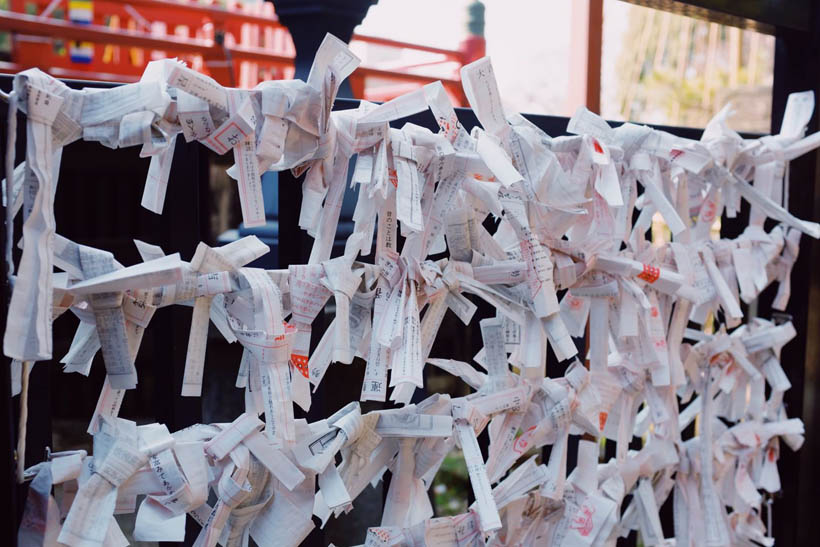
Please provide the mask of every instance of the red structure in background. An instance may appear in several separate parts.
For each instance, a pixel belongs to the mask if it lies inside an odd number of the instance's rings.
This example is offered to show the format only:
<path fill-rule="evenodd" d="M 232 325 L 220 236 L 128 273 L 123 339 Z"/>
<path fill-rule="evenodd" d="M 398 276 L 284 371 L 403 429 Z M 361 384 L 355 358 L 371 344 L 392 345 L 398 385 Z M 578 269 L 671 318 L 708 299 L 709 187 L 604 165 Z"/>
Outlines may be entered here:
<path fill-rule="evenodd" d="M 30 67 L 38 67 L 57 77 L 92 80 L 131 82 L 138 80 L 147 62 L 153 59 L 178 57 L 192 67 L 211 76 L 225 86 L 251 88 L 263 80 L 293 78 L 294 47 L 288 29 L 279 22 L 270 3 L 242 4 L 229 1 L 226 6 L 189 0 L 96 0 L 74 4 L 92 4 L 93 13 L 92 24 L 83 24 L 53 17 L 57 13 L 68 14 L 69 0 L 10 0 L 11 11 L 0 11 L 0 31 L 10 32 L 12 37 L 11 61 L 0 61 L 0 72 L 15 73 Z M 357 42 L 380 48 L 421 53 L 425 60 L 404 66 L 383 67 L 365 62 L 350 78 L 354 96 L 369 100 L 384 101 L 435 80 L 440 80 L 456 104 L 466 104 L 459 78 L 459 68 L 485 54 L 484 36 L 469 35 L 457 51 L 377 37 L 354 34 L 351 44 L 355 47 Z M 72 62 L 68 49 L 74 41 L 90 42 L 95 47 L 89 63 Z"/>

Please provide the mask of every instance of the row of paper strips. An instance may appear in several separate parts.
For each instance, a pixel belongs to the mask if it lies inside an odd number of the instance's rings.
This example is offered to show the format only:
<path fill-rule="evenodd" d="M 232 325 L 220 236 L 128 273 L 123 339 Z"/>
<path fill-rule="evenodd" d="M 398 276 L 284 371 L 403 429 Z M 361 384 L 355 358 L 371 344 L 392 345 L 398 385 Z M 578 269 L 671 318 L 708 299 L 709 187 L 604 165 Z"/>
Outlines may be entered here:
<path fill-rule="evenodd" d="M 615 129 L 582 107 L 569 122 L 567 137 L 550 137 L 518 114 L 504 114 L 489 58 L 462 68 L 463 88 L 482 127 L 466 133 L 439 82 L 377 106 L 363 101 L 356 110 L 331 111 L 338 86 L 360 63 L 343 42 L 327 36 L 307 80 L 264 82 L 252 90 L 229 89 L 173 60 L 151 61 L 140 82 L 104 90 L 73 90 L 35 68 L 16 75 L 9 108 L 26 113 L 26 161 L 13 168 L 15 116 L 11 114 L 4 195 L 8 219 L 23 211 L 22 257 L 13 275 L 11 232 L 6 250 L 13 290 L 4 342 L 19 393 L 21 363 L 52 359 L 51 323 L 68 309 L 80 320 L 70 351 L 61 359 L 66 371 L 87 375 L 99 349 L 108 373 L 88 430 L 93 436 L 93 456 L 80 451 L 59 454 L 25 471 L 31 481 L 19 545 L 115 546 L 128 544 L 113 515 L 136 511 L 135 540 L 182 541 L 187 514 L 202 526 L 195 546 L 299 545 L 315 524 L 349 511 L 364 488 L 392 472 L 383 514 L 367 531 L 366 545 L 615 545 L 616 539 L 638 529 L 644 545 L 773 545 L 762 521 L 763 494 L 780 490 L 777 462 L 782 442 L 795 450 L 803 443 L 803 423 L 786 415 L 782 396 L 791 386 L 779 360 L 781 347 L 796 335 L 791 324 L 743 317 L 740 302 L 751 303 L 773 280 L 780 284 L 774 307 L 784 309 L 801 233 L 820 237 L 819 224 L 797 219 L 780 206 L 787 187 L 788 161 L 820 145 L 817 135 L 802 136 L 815 104 L 811 92 L 791 95 L 779 135 L 746 140 L 727 127 L 728 108 L 709 122 L 699 142 L 628 123 Z M 246 266 L 270 249 L 252 236 L 215 249 L 201 243 L 191 261 L 136 240 L 143 263 L 125 267 L 106 251 L 77 244 L 57 234 L 53 204 L 63 146 L 81 138 L 113 148 L 138 145 L 150 164 L 141 205 L 161 214 L 177 136 L 221 154 L 232 153 L 245 227 L 265 223 L 260 172 L 289 169 L 305 176 L 299 225 L 315 239 L 308 264 L 267 271 Z M 138 425 L 117 416 L 126 391 L 137 387 L 136 355 L 155 310 L 175 303 L 194 307 L 181 396 L 200 396 L 209 324 L 244 348 L 235 385 L 245 392 L 245 412 L 229 424 L 196 425 L 171 434 L 163 424 Z M 363 414 L 357 400 L 317 423 L 294 418 L 294 403 L 308 411 L 312 392 L 332 363 L 350 364 L 355 356 L 367 360 L 360 401 L 394 401 L 395 407 Z M 446 455 L 457 446 L 462 451 L 476 502 L 461 516 L 435 518 L 427 492 Z M 477 298 L 490 304 L 498 314 L 479 323 L 484 346 L 471 363 L 429 356 L 447 309 L 470 326 Z M 462 398 L 437 393 L 417 404 L 409 403 L 429 364 L 458 377 L 475 391 Z M 359 188 L 352 232 L 341 257 L 330 258 L 347 179 Z M 737 216 L 742 197 L 752 205 L 748 227 L 735 239 L 712 239 L 716 218 Z M 600 464 L 598 442 L 581 440 L 576 468 L 567 476 L 568 437 L 581 434 L 616 442 L 616 457 Z M 336 315 L 311 355 L 311 324 L 332 297 Z M 441 127 L 438 133 L 409 123 L 396 130 L 389 123 L 429 109 Z M 674 501 L 674 538 L 665 538 L 657 511 L 671 494 Z M 650 242 L 646 234 L 656 213 L 669 225 L 672 243 Z M 546 376 L 547 345 L 561 361 L 573 360 L 563 378 Z M 589 323 L 588 370 L 571 337 L 582 337 Z M 476 438 L 486 427 L 490 441 L 486 462 Z M 546 462 L 538 464 L 534 449 L 552 446 Z M 488 215 L 499 221 L 492 235 L 484 225 Z M 635 436 L 645 439 L 640 451 L 628 449 Z M 697 418 L 697 435 L 681 437 Z M 766 233 L 766 218 L 780 222 Z M 689 329 L 713 321 L 715 329 Z"/>

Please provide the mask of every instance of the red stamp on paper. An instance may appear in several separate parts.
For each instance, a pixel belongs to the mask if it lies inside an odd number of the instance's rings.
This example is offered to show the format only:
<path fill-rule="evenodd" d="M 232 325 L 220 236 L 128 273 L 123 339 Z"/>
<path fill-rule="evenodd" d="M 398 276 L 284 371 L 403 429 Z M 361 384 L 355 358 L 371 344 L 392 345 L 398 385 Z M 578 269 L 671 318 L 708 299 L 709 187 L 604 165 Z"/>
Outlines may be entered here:
<path fill-rule="evenodd" d="M 492 175 L 486 176 L 480 173 L 472 173 L 471 176 L 473 178 L 480 181 L 496 182 L 497 179 L 493 176 Z"/>
<path fill-rule="evenodd" d="M 516 435 L 516 438 L 513 447 L 514 451 L 519 454 L 523 454 L 528 449 L 530 442 L 529 442 L 533 432 L 536 428 L 536 426 L 531 426 L 530 428 L 523 432 L 519 429 Z"/>
<path fill-rule="evenodd" d="M 717 209 L 717 203 L 713 200 L 707 200 L 704 204 L 700 212 L 699 219 L 702 222 L 711 224 L 714 220 L 716 215 Z"/>
<path fill-rule="evenodd" d="M 573 519 L 570 528 L 578 531 L 580 535 L 586 537 L 590 535 L 594 527 L 592 516 L 595 511 L 594 507 L 586 505 L 582 505 L 579 511 Z"/>
<path fill-rule="evenodd" d="M 309 378 L 308 361 L 308 356 L 295 354 L 291 354 L 291 362 L 294 366 L 305 378 Z"/>
<path fill-rule="evenodd" d="M 643 271 L 637 275 L 637 277 L 649 283 L 654 283 L 660 276 L 660 272 L 659 268 L 647 264 L 643 264 Z"/>

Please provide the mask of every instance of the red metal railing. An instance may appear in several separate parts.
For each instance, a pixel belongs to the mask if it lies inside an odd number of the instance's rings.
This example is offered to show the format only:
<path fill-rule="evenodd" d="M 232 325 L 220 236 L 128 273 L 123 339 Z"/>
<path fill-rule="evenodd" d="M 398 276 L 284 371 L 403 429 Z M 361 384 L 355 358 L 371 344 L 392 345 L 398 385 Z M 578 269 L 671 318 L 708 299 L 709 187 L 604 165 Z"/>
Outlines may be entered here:
<path fill-rule="evenodd" d="M 207 73 L 224 85 L 253 88 L 261 80 L 290 78 L 293 74 L 294 48 L 287 29 L 277 20 L 271 3 L 247 4 L 230 4 L 226 7 L 186 0 L 93 0 L 93 23 L 83 24 L 53 17 L 56 11 L 67 15 L 67 0 L 11 0 L 11 11 L 0 11 L 0 31 L 11 32 L 12 48 L 10 61 L 0 62 L 0 72 L 15 72 L 36 66 L 58 77 L 127 82 L 138 80 L 146 63 L 152 59 L 177 56 L 197 70 Z M 387 67 L 366 63 L 350 78 L 355 96 L 371 100 L 386 100 L 434 80 L 441 80 L 456 104 L 465 104 L 458 75 L 461 66 L 483 55 L 483 38 L 470 37 L 460 49 L 453 50 L 355 34 L 350 46 L 366 53 L 369 48 L 384 48 L 396 50 L 396 61 Z M 73 62 L 68 52 L 74 40 L 94 44 L 93 54 L 86 63 Z M 402 53 L 418 52 L 412 63 L 403 63 Z M 34 10 L 38 15 L 26 14 L 26 7 Z M 221 44 L 216 37 L 225 36 Z"/>

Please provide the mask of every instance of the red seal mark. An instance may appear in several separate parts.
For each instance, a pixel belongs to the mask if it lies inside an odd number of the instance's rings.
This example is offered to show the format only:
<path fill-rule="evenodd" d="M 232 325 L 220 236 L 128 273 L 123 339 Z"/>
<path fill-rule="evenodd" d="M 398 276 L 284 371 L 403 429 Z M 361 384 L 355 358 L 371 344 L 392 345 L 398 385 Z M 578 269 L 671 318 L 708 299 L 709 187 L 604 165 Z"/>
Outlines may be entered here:
<path fill-rule="evenodd" d="M 710 366 L 724 366 L 729 365 L 733 362 L 733 358 L 727 352 L 723 352 L 712 356 L 709 360 Z"/>
<path fill-rule="evenodd" d="M 594 527 L 594 524 L 592 520 L 592 516 L 595 512 L 595 508 L 587 505 L 583 505 L 570 524 L 570 528 L 578 531 L 580 535 L 586 537 L 590 535 Z"/>
<path fill-rule="evenodd" d="M 594 149 L 598 154 L 604 154 L 603 148 L 601 146 L 597 139 L 593 139 L 592 141 Z"/>
<path fill-rule="evenodd" d="M 513 446 L 513 450 L 518 454 L 522 454 L 526 451 L 529 446 L 529 442 L 533 432 L 537 426 L 532 426 L 524 432 L 519 429 Z"/>
<path fill-rule="evenodd" d="M 671 161 L 674 161 L 683 155 L 684 155 L 684 151 L 679 149 L 672 149 L 671 151 L 670 149 L 669 157 Z"/>
<path fill-rule="evenodd" d="M 659 278 L 660 274 L 659 268 L 647 264 L 643 264 L 643 271 L 637 275 L 637 277 L 649 283 L 654 283 Z"/>
<path fill-rule="evenodd" d="M 480 181 L 495 182 L 498 180 L 493 176 L 486 176 L 480 173 L 472 173 L 471 176 L 473 178 Z"/>
<path fill-rule="evenodd" d="M 702 222 L 711 224 L 714 220 L 716 215 L 717 209 L 717 205 L 715 201 L 711 200 L 705 202 L 702 209 L 700 213 L 700 219 Z"/>
<path fill-rule="evenodd" d="M 382 528 L 370 528 L 369 531 L 373 534 L 383 543 L 389 542 L 391 535 L 389 531 Z"/>
<path fill-rule="evenodd" d="M 394 187 L 395 188 L 397 188 L 397 181 L 398 183 L 397 173 L 396 169 L 388 169 L 389 179 L 389 180 Z"/>
<path fill-rule="evenodd" d="M 308 361 L 308 356 L 301 355 L 295 354 L 291 354 L 291 362 L 294 366 L 305 378 L 309 378 Z"/>
<path fill-rule="evenodd" d="M 599 412 L 599 431 L 603 431 L 605 427 L 608 417 L 608 413 L 606 412 Z"/>

